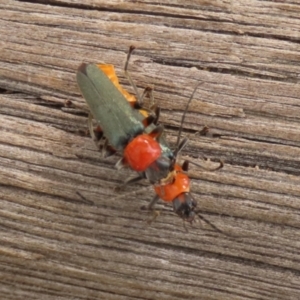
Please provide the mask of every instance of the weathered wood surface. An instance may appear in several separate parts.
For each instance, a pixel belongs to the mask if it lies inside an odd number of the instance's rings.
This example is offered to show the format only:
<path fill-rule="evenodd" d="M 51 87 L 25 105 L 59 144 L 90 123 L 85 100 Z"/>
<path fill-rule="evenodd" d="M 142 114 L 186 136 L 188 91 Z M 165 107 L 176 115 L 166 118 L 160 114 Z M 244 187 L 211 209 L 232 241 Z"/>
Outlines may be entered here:
<path fill-rule="evenodd" d="M 137 3 L 133 1 L 50 1 L 52 5 L 0 0 L 0 86 L 4 91 L 0 96 L 0 182 L 1 186 L 0 225 L 0 299 L 296 299 L 300 299 L 300 171 L 300 109 L 299 60 L 300 5 L 293 1 L 175 1 L 164 1 Z M 123 83 L 130 90 L 121 72 L 129 45 L 137 46 L 130 65 L 132 75 L 139 88 L 154 84 L 156 98 L 162 108 L 161 122 L 165 125 L 170 141 L 174 142 L 184 107 L 196 84 L 202 82 L 189 109 L 184 127 L 191 140 L 183 155 L 192 157 L 199 163 L 202 155 L 216 162 L 219 157 L 227 163 L 221 171 L 209 173 L 192 166 L 193 192 L 205 217 L 225 232 L 241 238 L 233 239 L 218 234 L 208 226 L 199 222 L 187 233 L 169 206 L 159 206 L 163 213 L 149 228 L 144 221 L 149 217 L 140 211 L 140 206 L 149 202 L 153 195 L 152 189 L 145 183 L 130 187 L 118 194 L 113 189 L 133 172 L 127 171 L 116 172 L 113 167 L 118 157 L 102 158 L 90 138 L 83 134 L 87 129 L 85 114 L 65 107 L 65 100 L 71 100 L 76 104 L 84 104 L 75 82 L 75 70 L 82 61 L 113 63 Z M 205 124 L 211 129 L 206 137 L 195 134 Z M 77 190 L 87 198 L 86 202 L 77 195 Z"/>

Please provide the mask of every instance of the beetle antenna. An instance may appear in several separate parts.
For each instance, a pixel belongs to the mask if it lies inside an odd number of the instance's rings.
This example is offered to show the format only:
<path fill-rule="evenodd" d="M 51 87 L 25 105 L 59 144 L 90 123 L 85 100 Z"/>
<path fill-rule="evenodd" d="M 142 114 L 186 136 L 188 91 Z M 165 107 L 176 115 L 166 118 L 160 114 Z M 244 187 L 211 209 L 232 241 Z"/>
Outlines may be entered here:
<path fill-rule="evenodd" d="M 90 200 L 89 200 L 80 193 L 81 192 L 76 191 L 76 193 L 81 199 L 81 201 L 82 199 L 84 203 L 85 201 L 85 203 L 90 205 L 94 205 L 94 202 Z"/>
<path fill-rule="evenodd" d="M 206 223 L 217 232 L 224 235 L 228 237 L 233 237 L 229 234 L 224 232 L 216 226 L 213 224 L 211 222 L 198 212 L 196 212 L 196 214 L 198 217 L 200 219 Z"/>
<path fill-rule="evenodd" d="M 183 126 L 183 125 L 187 111 L 190 103 L 193 98 L 194 95 L 199 86 L 199 85 L 203 84 L 203 82 L 199 82 L 201 83 L 198 83 L 189 99 L 184 112 L 182 116 L 181 122 L 177 138 L 176 146 L 176 150 L 177 149 L 180 142 L 180 138 Z"/>

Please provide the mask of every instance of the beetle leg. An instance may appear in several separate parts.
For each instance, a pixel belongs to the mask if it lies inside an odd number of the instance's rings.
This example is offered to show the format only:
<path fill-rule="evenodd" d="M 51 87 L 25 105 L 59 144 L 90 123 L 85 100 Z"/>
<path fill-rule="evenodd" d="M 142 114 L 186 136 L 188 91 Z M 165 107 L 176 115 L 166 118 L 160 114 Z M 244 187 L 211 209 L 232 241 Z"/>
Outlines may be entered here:
<path fill-rule="evenodd" d="M 153 199 L 151 201 L 148 206 L 142 206 L 141 208 L 142 210 L 146 210 L 150 212 L 152 214 L 152 218 L 151 218 L 147 220 L 146 221 L 149 226 L 160 214 L 160 211 L 152 209 L 154 208 L 154 206 L 160 198 L 156 195 L 155 195 Z"/>
<path fill-rule="evenodd" d="M 128 179 L 123 182 L 125 183 L 123 183 L 116 188 L 116 191 L 120 191 L 120 190 L 124 189 L 125 186 L 128 185 L 138 182 L 146 178 L 144 176 L 143 174 L 141 175 L 139 175 Z"/>
<path fill-rule="evenodd" d="M 194 162 L 190 160 L 185 160 L 185 162 L 187 162 L 197 166 L 198 167 L 204 169 L 202 170 L 211 171 L 215 171 L 220 169 L 223 168 L 224 164 L 225 163 L 221 160 L 219 161 L 219 165 L 217 167 L 213 168 L 208 168 Z"/>

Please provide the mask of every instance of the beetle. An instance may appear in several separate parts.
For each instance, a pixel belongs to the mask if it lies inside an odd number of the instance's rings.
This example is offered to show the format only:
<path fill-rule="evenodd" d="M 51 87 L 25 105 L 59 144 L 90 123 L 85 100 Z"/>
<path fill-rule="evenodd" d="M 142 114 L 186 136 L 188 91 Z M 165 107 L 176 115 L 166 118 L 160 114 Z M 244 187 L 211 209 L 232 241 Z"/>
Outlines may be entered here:
<path fill-rule="evenodd" d="M 163 126 L 153 124 L 155 117 L 150 114 L 145 121 L 145 116 L 141 112 L 130 105 L 123 93 L 112 81 L 101 68 L 94 64 L 87 64 L 83 63 L 78 69 L 77 74 L 77 82 L 81 92 L 87 103 L 94 118 L 99 125 L 110 146 L 117 151 L 123 151 L 123 159 L 116 164 L 117 168 L 124 166 L 128 166 L 135 171 L 140 172 L 152 183 L 157 182 L 168 175 L 173 159 L 173 153 L 166 143 L 162 140 L 163 130 Z M 125 67 L 125 72 L 127 72 L 127 67 L 132 49 L 129 53 Z M 145 127 L 145 124 L 153 125 Z"/>

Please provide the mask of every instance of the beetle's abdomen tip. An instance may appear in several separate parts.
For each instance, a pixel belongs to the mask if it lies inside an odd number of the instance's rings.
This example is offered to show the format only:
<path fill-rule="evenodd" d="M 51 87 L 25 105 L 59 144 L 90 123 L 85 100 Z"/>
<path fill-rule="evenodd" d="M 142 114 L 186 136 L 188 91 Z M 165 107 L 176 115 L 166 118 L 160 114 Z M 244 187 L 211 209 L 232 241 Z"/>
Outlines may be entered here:
<path fill-rule="evenodd" d="M 86 74 L 86 70 L 88 65 L 89 64 L 83 63 L 78 67 L 78 71 L 76 72 L 80 72 Z"/>

